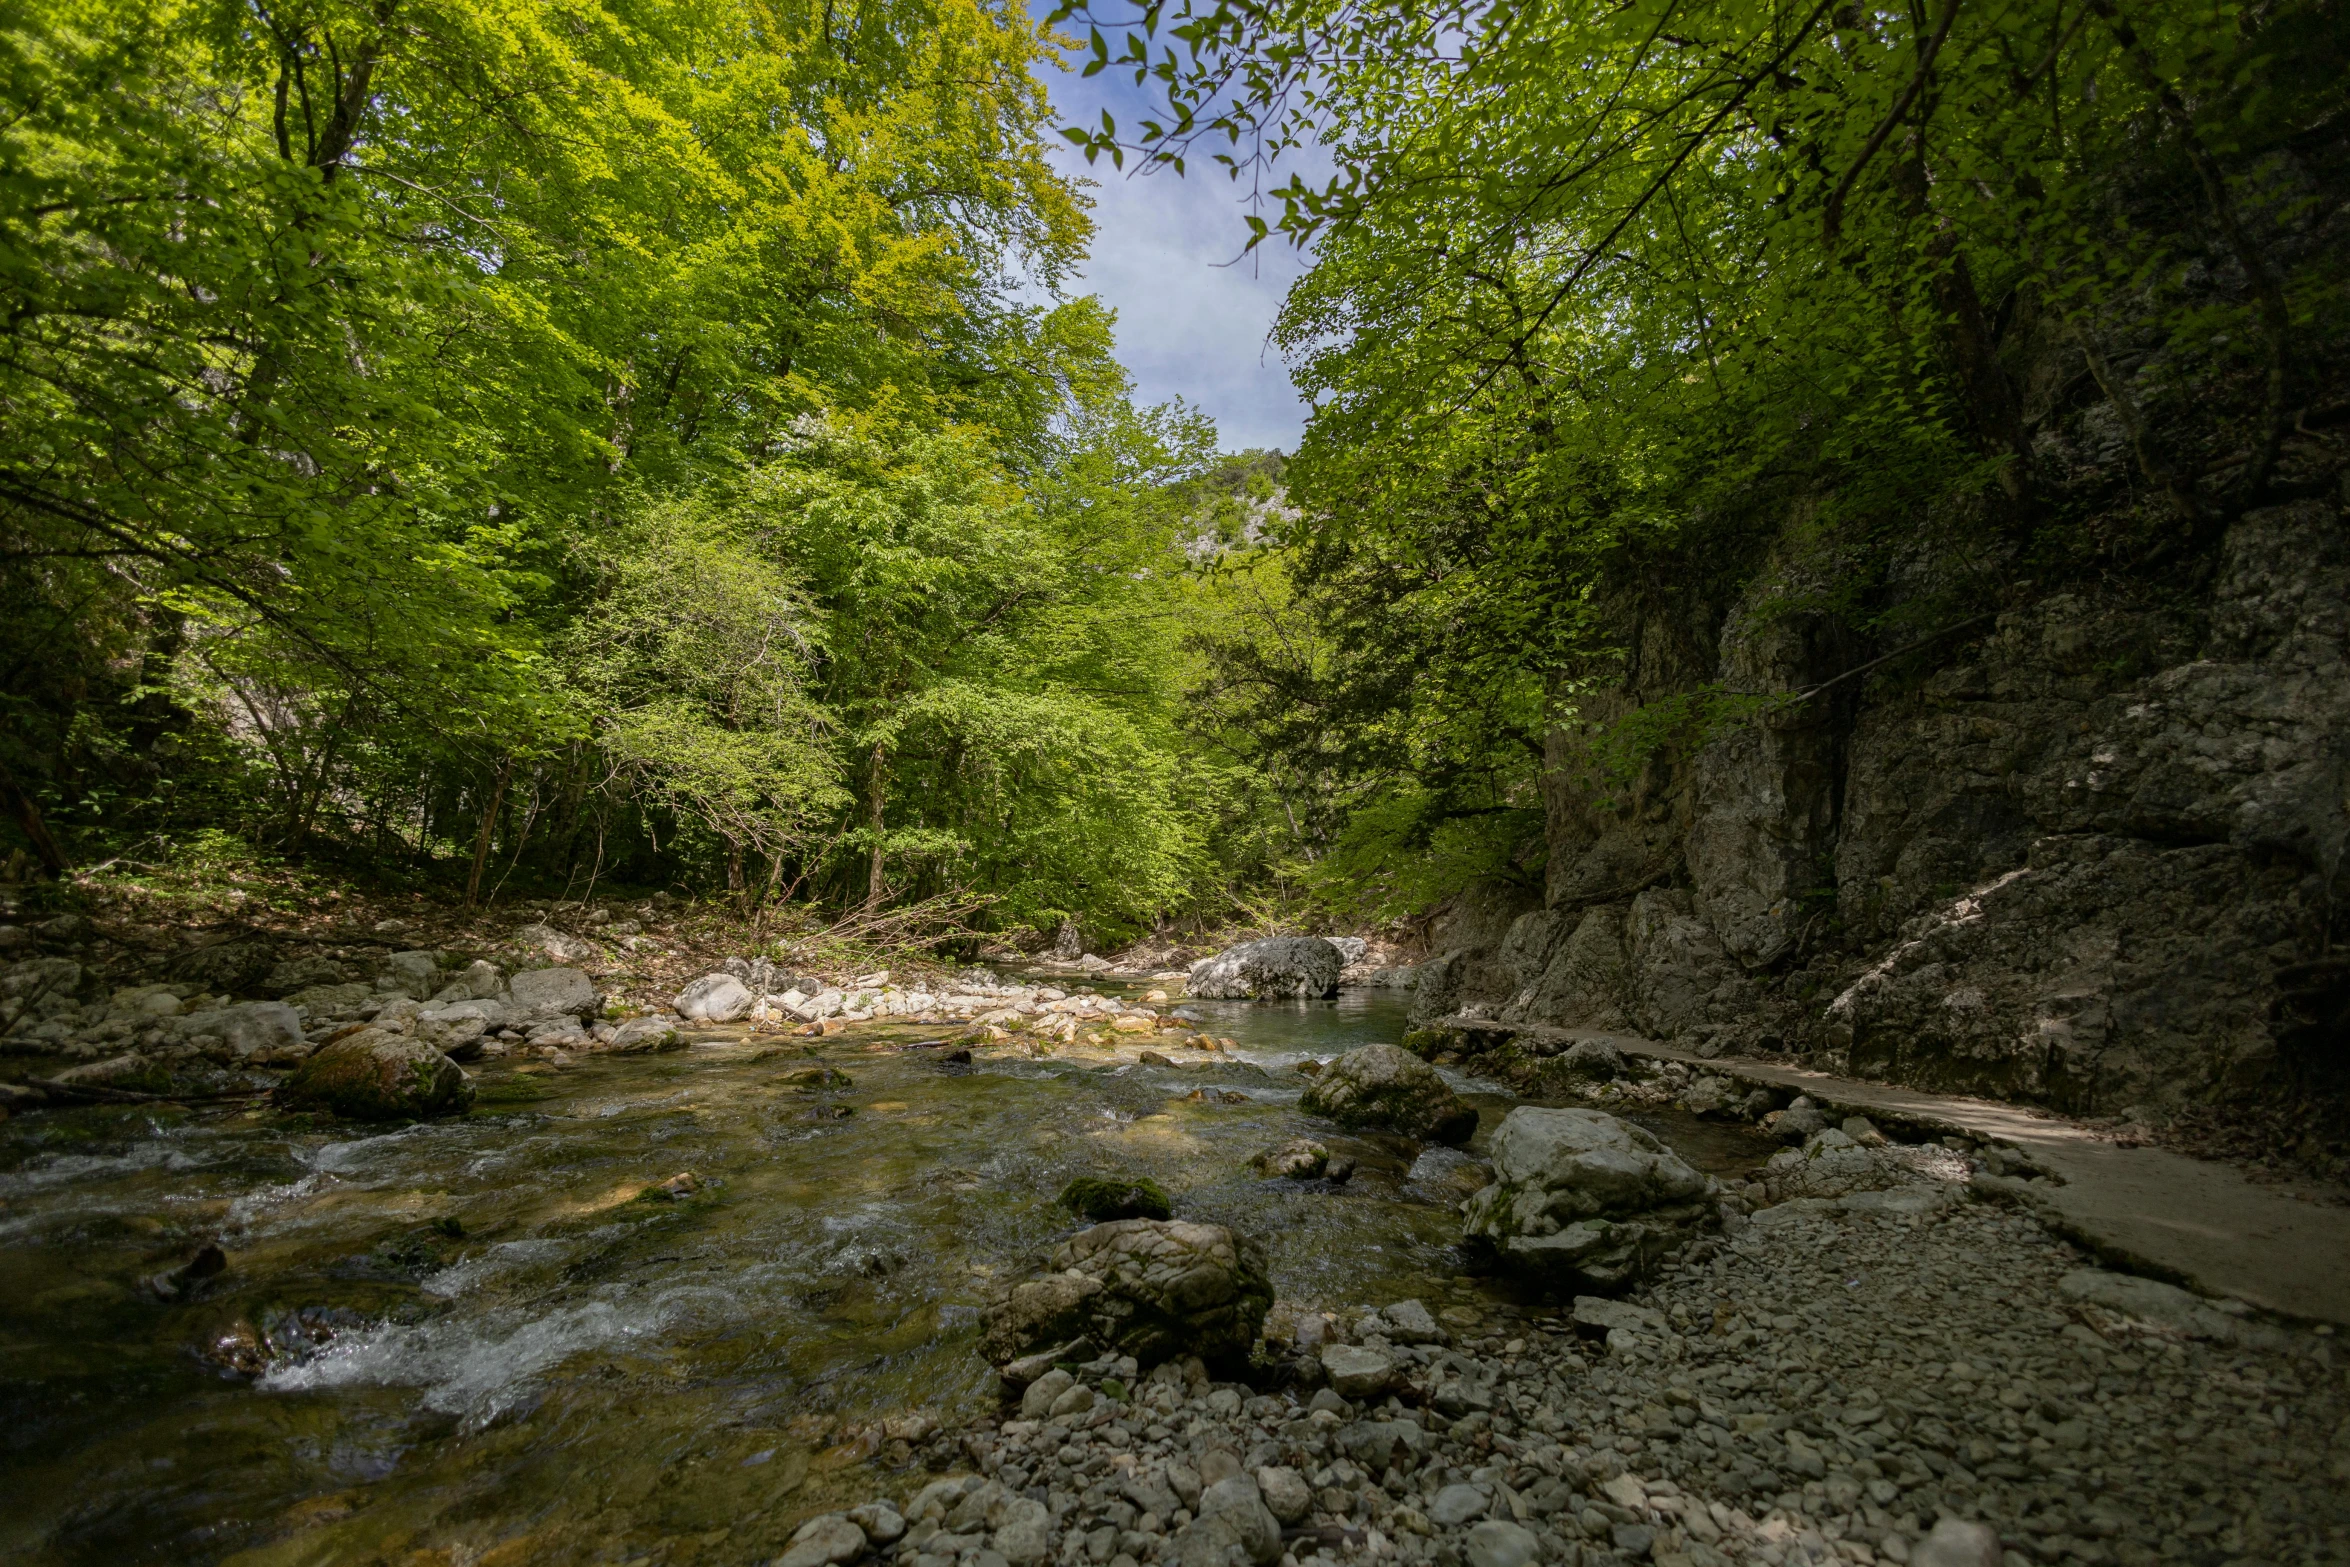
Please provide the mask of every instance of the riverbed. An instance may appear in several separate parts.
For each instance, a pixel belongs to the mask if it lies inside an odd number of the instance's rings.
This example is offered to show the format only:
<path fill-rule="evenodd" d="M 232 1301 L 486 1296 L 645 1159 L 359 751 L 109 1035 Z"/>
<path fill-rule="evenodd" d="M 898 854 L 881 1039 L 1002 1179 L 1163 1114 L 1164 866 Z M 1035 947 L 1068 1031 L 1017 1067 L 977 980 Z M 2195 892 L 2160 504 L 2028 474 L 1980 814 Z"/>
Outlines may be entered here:
<path fill-rule="evenodd" d="M 1371 992 L 1324 1003 L 1188 1003 L 1200 1026 L 1236 1048 L 1171 1067 L 1010 1047 L 958 1064 L 934 1027 L 866 1025 L 820 1040 L 715 1028 L 678 1054 L 483 1063 L 473 1115 L 385 1130 L 310 1123 L 251 1106 L 84 1108 L 0 1124 L 1 1557 L 53 1563 L 473 1560 L 481 1542 L 529 1534 L 533 1560 L 751 1561 L 779 1548 L 800 1516 L 876 1489 L 873 1465 L 906 1456 L 928 1417 L 953 1423 L 995 1407 L 994 1377 L 971 1350 L 989 1282 L 1074 1225 L 1055 1197 L 1074 1175 L 1148 1175 L 1174 1195 L 1178 1216 L 1231 1224 L 1262 1240 L 1281 1301 L 1334 1308 L 1418 1297 L 1443 1308 L 1514 1316 L 1543 1308 L 1465 1270 L 1455 1205 L 1483 1179 L 1471 1156 L 1388 1138 L 1333 1136 L 1298 1113 L 1295 1062 L 1401 1034 L 1402 998 Z M 1339 1189 L 1258 1178 L 1250 1155 L 1308 1130 L 1358 1164 Z M 1693 1122 L 1656 1127 L 1699 1164 L 1726 1174 L 1760 1161 L 1764 1144 Z M 210 1242 L 227 1261 L 216 1278 L 155 1284 Z M 1493 1085 L 1455 1077 L 1491 1125 L 1512 1102 Z"/>

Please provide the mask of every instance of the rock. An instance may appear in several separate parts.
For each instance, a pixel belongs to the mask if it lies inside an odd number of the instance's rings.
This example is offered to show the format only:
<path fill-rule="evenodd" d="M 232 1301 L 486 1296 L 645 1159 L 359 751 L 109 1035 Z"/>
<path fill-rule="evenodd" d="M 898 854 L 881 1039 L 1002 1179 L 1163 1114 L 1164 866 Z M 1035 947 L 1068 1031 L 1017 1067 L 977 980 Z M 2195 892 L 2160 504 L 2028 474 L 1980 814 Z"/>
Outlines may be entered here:
<path fill-rule="evenodd" d="M 1440 1489 L 1429 1506 L 1427 1516 L 1437 1525 L 1448 1528 L 1459 1527 L 1485 1515 L 1488 1505 L 1488 1498 L 1473 1486 L 1465 1484 L 1449 1484 Z"/>
<path fill-rule="evenodd" d="M 1281 1525 L 1272 1512 L 1266 1507 L 1255 1479 L 1244 1473 L 1234 1473 L 1207 1485 L 1200 1496 L 1194 1528 L 1228 1526 L 1234 1540 L 1257 1567 L 1267 1567 L 1281 1556 Z"/>
<path fill-rule="evenodd" d="M 593 981 L 581 970 L 569 967 L 552 967 L 516 972 L 506 983 L 512 1007 L 532 1019 L 547 1020 L 566 1016 L 578 1018 L 592 1017 L 602 1003 Z"/>
<path fill-rule="evenodd" d="M 776 1567 L 833 1567 L 854 1561 L 866 1551 L 868 1542 L 864 1531 L 842 1513 L 823 1514 L 802 1524 L 792 1536 L 787 1549 L 776 1561 Z"/>
<path fill-rule="evenodd" d="M 1067 1370 L 1055 1368 L 1045 1372 L 1029 1383 L 1021 1399 L 1021 1419 L 1041 1420 L 1047 1417 L 1058 1398 L 1077 1384 L 1074 1376 Z"/>
<path fill-rule="evenodd" d="M 1257 1470 L 1256 1475 L 1259 1491 L 1265 1506 L 1280 1525 L 1289 1526 L 1301 1523 L 1311 1512 L 1313 1497 L 1310 1485 L 1295 1469 L 1284 1466 L 1267 1466 Z"/>
<path fill-rule="evenodd" d="M 420 1001 L 431 998 L 442 985 L 437 954 L 426 949 L 392 953 L 386 960 L 377 988 L 405 995 Z"/>
<path fill-rule="evenodd" d="M 877 1500 L 848 1510 L 845 1516 L 863 1532 L 869 1542 L 879 1547 L 894 1543 L 904 1534 L 907 1526 L 905 1520 L 887 1500 Z"/>
<path fill-rule="evenodd" d="M 168 1060 L 135 1052 L 72 1067 L 47 1080 L 61 1087 L 83 1086 L 178 1098 L 212 1097 L 264 1091 L 273 1084 L 265 1073 L 220 1066 L 206 1060 L 180 1055 Z"/>
<path fill-rule="evenodd" d="M 1089 1340 L 1080 1338 L 1063 1345 L 1035 1353 L 1010 1362 L 999 1368 L 999 1376 L 1010 1387 L 1023 1387 L 1045 1376 L 1060 1363 L 1081 1363 L 1095 1358 L 1096 1350 Z"/>
<path fill-rule="evenodd" d="M 326 1019 L 355 1017 L 376 994 L 371 985 L 360 982 L 348 982 L 343 984 L 313 987 L 292 993 L 282 999 L 305 1013 L 312 1022 Z"/>
<path fill-rule="evenodd" d="M 254 986 L 262 995 L 281 999 L 308 988 L 346 983 L 351 977 L 341 965 L 329 959 L 315 956 L 279 962 Z"/>
<path fill-rule="evenodd" d="M 459 1002 L 471 1000 L 487 1000 L 497 998 L 505 984 L 497 967 L 485 960 L 475 960 L 452 977 L 448 977 L 431 999 L 441 1002 Z"/>
<path fill-rule="evenodd" d="M 1306 1139 L 1295 1139 L 1259 1153 L 1252 1158 L 1251 1166 L 1265 1177 L 1310 1180 L 1322 1177 L 1328 1163 L 1328 1151 L 1322 1144 Z"/>
<path fill-rule="evenodd" d="M 673 1004 L 677 1013 L 689 1022 L 726 1023 L 738 1020 L 750 1011 L 756 999 L 747 985 L 734 975 L 714 971 L 691 982 L 675 997 Z"/>
<path fill-rule="evenodd" d="M 1532 1532 L 1517 1524 L 1498 1520 L 1489 1520 L 1477 1524 L 1470 1530 L 1464 1554 L 1469 1567 L 1527 1567 L 1537 1560 L 1540 1550 L 1539 1540 Z"/>
<path fill-rule="evenodd" d="M 1998 1532 L 1985 1524 L 1952 1517 L 1939 1519 L 1926 1539 L 1910 1547 L 1909 1567 L 1999 1567 L 2004 1558 Z"/>
<path fill-rule="evenodd" d="M 1445 1343 L 1449 1337 L 1422 1302 L 1415 1298 L 1390 1304 L 1381 1310 L 1380 1317 L 1387 1337 L 1394 1342 L 1407 1345 Z"/>
<path fill-rule="evenodd" d="M 2287 1335 L 2259 1323 L 2243 1320 L 2189 1291 L 2156 1280 L 2098 1269 L 2081 1269 L 2066 1273 L 2058 1282 L 2058 1290 L 2068 1299 L 2092 1304 L 2196 1338 L 2263 1348 L 2277 1348 L 2288 1342 Z"/>
<path fill-rule="evenodd" d="M 542 955 L 560 964 L 573 965 L 591 961 L 599 956 L 599 950 L 593 942 L 567 934 L 543 923 L 531 923 L 518 928 L 512 939 L 513 946 Z"/>
<path fill-rule="evenodd" d="M 1145 1177 L 1125 1181 L 1082 1176 L 1069 1182 L 1058 1198 L 1059 1203 L 1079 1216 L 1094 1221 L 1141 1218 L 1161 1220 L 1171 1218 L 1171 1202 L 1164 1190 Z"/>
<path fill-rule="evenodd" d="M 224 941 L 183 952 L 165 965 L 166 978 L 195 984 L 214 994 L 229 995 L 253 990 L 275 967 L 275 950 L 268 942 L 257 939 Z"/>
<path fill-rule="evenodd" d="M 1386 1421 L 1359 1421 L 1339 1428 L 1339 1445 L 1348 1458 L 1369 1472 L 1383 1475 L 1388 1468 L 1413 1469 L 1428 1448 L 1430 1439 L 1418 1424 L 1404 1420 Z M 1334 1402 L 1343 1403 L 1331 1389 L 1326 1388 L 1316 1395 L 1317 1400 L 1328 1394 Z"/>
<path fill-rule="evenodd" d="M 440 1051 L 420 1041 L 369 1028 L 324 1046 L 309 1056 L 278 1092 L 282 1102 L 294 1107 L 322 1109 L 350 1119 L 389 1119 L 463 1113 L 473 1103 L 474 1086 L 463 1070 Z"/>
<path fill-rule="evenodd" d="M 1319 937 L 1276 937 L 1238 944 L 1194 967 L 1186 984 L 1193 997 L 1275 999 L 1335 997 L 1343 964 L 1338 947 Z"/>
<path fill-rule="evenodd" d="M 1008 1504 L 989 1538 L 994 1550 L 1010 1567 L 1037 1567 L 1049 1558 L 1052 1541 L 1052 1519 L 1046 1504 L 1028 1497 L 1019 1497 Z"/>
<path fill-rule="evenodd" d="M 610 1052 L 623 1054 L 656 1053 L 684 1048 L 686 1042 L 681 1032 L 664 1019 L 647 1017 L 626 1020 L 618 1025 L 605 1046 Z"/>
<path fill-rule="evenodd" d="M 1256 1245 L 1226 1227 L 1171 1220 L 1130 1219 L 1095 1225 L 1067 1239 L 1050 1254 L 1044 1274 L 1012 1287 L 987 1310 L 981 1352 L 998 1365 L 1051 1344 L 1085 1336 L 1110 1353 L 1131 1356 L 1144 1368 L 1180 1356 L 1197 1356 L 1213 1365 L 1244 1362 L 1273 1300 L 1264 1261 Z"/>
<path fill-rule="evenodd" d="M 284 1002 L 255 1002 L 175 1017 L 166 1025 L 172 1036 L 185 1041 L 218 1041 L 203 1046 L 206 1057 L 226 1066 L 291 1066 L 305 1060 L 314 1049 L 304 1036 L 301 1017 L 294 1007 Z"/>
<path fill-rule="evenodd" d="M 1553 1071 L 1566 1077 L 1591 1081 L 1607 1081 L 1624 1077 L 1626 1070 L 1625 1058 L 1617 1047 L 1603 1040 L 1585 1039 L 1578 1041 L 1557 1057 Z"/>
<path fill-rule="evenodd" d="M 1320 1351 L 1319 1360 L 1331 1387 L 1342 1396 L 1359 1400 L 1385 1391 L 1394 1383 L 1398 1365 L 1391 1355 L 1373 1348 L 1341 1344 L 1326 1344 Z"/>
<path fill-rule="evenodd" d="M 109 1020 L 121 1019 L 137 1022 L 148 1022 L 178 1016 L 185 1011 L 183 993 L 188 987 L 181 985 L 147 985 L 118 990 L 106 1001 Z"/>
<path fill-rule="evenodd" d="M 1765 1116 L 1763 1123 L 1765 1129 L 1782 1140 L 1795 1143 L 1804 1143 L 1830 1128 L 1826 1116 L 1806 1100 L 1784 1110 Z"/>
<path fill-rule="evenodd" d="M 1657 1312 L 1632 1303 L 1585 1295 L 1574 1298 L 1571 1318 L 1578 1330 L 1588 1337 L 1605 1338 L 1609 1332 L 1621 1329 L 1658 1334 L 1666 1328 L 1665 1319 Z"/>
<path fill-rule="evenodd" d="M 1838 1198 L 1857 1192 L 1871 1192 L 1908 1183 L 1916 1179 L 1906 1168 L 1873 1149 L 1862 1146 L 1841 1130 L 1830 1128 L 1811 1134 L 1800 1151 L 1776 1154 L 1767 1167 L 1769 1179 L 1775 1182 L 1782 1200 L 1798 1197 Z"/>
<path fill-rule="evenodd" d="M 1495 1180 L 1467 1202 L 1463 1234 L 1489 1247 L 1507 1264 L 1559 1283 L 1599 1291 L 1620 1289 L 1645 1273 L 1661 1257 L 1715 1222 L 1710 1182 L 1643 1129 L 1599 1111 L 1521 1106 L 1510 1111 L 1491 1140 Z"/>
<path fill-rule="evenodd" d="M 1427 1063 L 1395 1045 L 1375 1044 L 1352 1051 L 1327 1066 L 1300 1100 L 1300 1109 L 1350 1127 L 1382 1127 L 1427 1140 L 1456 1145 L 1467 1142 L 1477 1128 L 1477 1112 L 1450 1089 Z"/>

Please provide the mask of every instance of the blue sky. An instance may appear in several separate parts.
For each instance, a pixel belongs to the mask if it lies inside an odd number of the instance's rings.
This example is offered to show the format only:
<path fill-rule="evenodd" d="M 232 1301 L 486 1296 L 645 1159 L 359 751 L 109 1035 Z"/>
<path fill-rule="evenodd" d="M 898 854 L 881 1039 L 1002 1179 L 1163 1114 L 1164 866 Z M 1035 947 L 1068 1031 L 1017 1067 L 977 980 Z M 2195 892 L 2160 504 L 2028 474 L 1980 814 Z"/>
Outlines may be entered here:
<path fill-rule="evenodd" d="M 1284 244 L 1271 243 L 1236 261 L 1246 240 L 1246 187 L 1228 180 L 1222 167 L 1200 158 L 1185 178 L 1162 172 L 1139 176 L 1119 171 L 1105 157 L 1089 167 L 1076 149 L 1060 142 L 1063 168 L 1093 181 L 1097 232 L 1079 290 L 1096 293 L 1117 312 L 1118 355 L 1135 378 L 1137 400 L 1146 405 L 1181 396 L 1215 418 L 1223 448 L 1275 447 L 1293 452 L 1306 412 L 1267 333 L 1289 283 L 1302 271 L 1302 260 Z M 1143 118 L 1143 98 L 1128 69 L 1112 69 L 1088 79 L 1049 70 L 1043 73 L 1059 114 L 1058 124 L 1097 124 L 1105 106 L 1125 133 Z"/>

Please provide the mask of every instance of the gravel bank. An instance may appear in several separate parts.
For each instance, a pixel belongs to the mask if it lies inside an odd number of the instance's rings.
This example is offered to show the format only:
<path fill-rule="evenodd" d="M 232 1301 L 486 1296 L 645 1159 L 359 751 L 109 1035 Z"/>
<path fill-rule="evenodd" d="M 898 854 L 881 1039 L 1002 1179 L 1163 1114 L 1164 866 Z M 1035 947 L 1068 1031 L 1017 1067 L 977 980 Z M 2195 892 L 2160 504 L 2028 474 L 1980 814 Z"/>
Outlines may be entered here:
<path fill-rule="evenodd" d="M 1389 1560 L 1449 1567 L 1772 1564 L 1939 1562 L 1922 1544 L 1941 1517 L 1979 1520 L 1998 1531 L 2007 1567 L 2037 1563 L 2339 1563 L 2350 1560 L 2350 1397 L 2332 1336 L 2271 1328 L 2090 1266 L 2025 1211 L 1963 1200 L 1923 1218 L 1856 1215 L 1816 1202 L 1785 1204 L 1672 1269 L 1630 1302 L 1552 1316 L 1466 1343 L 1385 1344 L 1402 1372 L 1394 1395 L 1345 1401 L 1334 1392 L 1262 1394 L 1166 1366 L 1130 1388 L 1131 1364 L 1099 1363 L 1044 1409 L 940 1438 L 931 1463 L 969 1472 L 912 1499 L 909 1532 L 867 1545 L 913 1567 L 1213 1566 Z M 1282 1526 L 1277 1550 L 1251 1539 L 1241 1507 L 1266 1506 Z M 1234 1512 L 1232 1528 L 1194 1522 L 1194 1510 Z"/>

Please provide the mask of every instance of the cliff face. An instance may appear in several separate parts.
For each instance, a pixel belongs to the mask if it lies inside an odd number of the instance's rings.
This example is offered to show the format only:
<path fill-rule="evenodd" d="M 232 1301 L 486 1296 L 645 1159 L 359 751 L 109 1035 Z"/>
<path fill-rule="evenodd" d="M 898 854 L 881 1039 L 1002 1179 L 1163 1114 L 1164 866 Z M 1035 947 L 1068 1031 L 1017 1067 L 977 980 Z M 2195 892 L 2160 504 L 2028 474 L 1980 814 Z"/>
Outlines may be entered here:
<path fill-rule="evenodd" d="M 1541 907 L 1456 921 L 1421 984 L 1423 1016 L 1467 1007 L 1505 1018 L 1628 1030 L 1706 1050 L 1795 1050 L 1834 1070 L 2045 1101 L 2082 1112 L 2152 1109 L 2271 1079 L 2326 1043 L 2301 1014 L 2326 1001 L 2328 918 L 2350 828 L 2350 535 L 2340 502 L 2309 500 L 2247 513 L 2227 528 L 2205 588 L 2190 593 L 2070 590 L 2007 612 L 1931 650 L 1931 672 L 1863 677 L 1759 713 L 1628 784 L 1601 785 L 1572 763 L 1577 736 L 1556 736 L 1547 896 Z M 1788 618 L 1764 622 L 1743 602 L 1683 642 L 1719 650 L 1710 675 L 1730 690 L 1801 693 L 1848 669 L 1854 651 Z"/>

